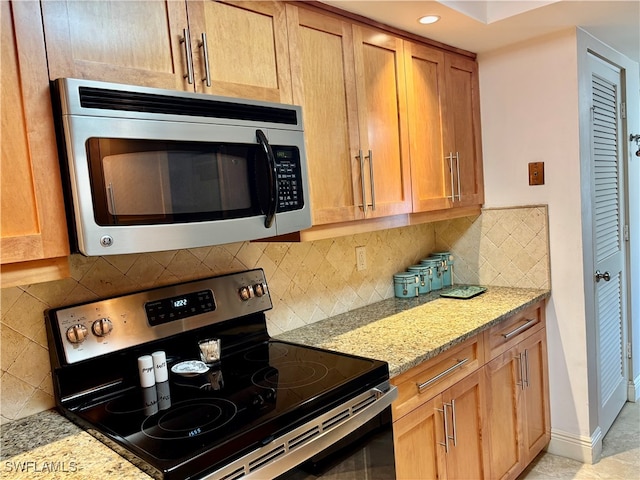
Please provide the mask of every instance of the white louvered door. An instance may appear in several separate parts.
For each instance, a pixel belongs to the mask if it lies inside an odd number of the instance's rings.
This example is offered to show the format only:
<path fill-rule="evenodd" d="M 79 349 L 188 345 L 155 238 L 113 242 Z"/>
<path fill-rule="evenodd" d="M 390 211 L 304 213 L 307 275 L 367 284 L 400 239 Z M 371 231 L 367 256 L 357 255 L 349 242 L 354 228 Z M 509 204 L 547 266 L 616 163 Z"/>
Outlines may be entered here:
<path fill-rule="evenodd" d="M 591 148 L 593 244 L 594 256 L 594 290 L 596 325 L 597 368 L 599 399 L 599 422 L 603 435 L 607 432 L 627 399 L 626 325 L 625 282 L 624 198 L 623 153 L 620 107 L 620 70 L 592 56 L 591 90 L 592 106 Z"/>

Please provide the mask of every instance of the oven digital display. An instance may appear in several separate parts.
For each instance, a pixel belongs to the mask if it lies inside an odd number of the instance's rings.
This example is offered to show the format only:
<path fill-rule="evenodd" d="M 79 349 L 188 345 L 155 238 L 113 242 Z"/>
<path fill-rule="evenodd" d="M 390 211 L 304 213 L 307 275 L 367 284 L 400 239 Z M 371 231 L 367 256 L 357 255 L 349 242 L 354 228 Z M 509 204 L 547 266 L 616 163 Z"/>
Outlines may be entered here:
<path fill-rule="evenodd" d="M 186 318 L 208 312 L 214 311 L 216 308 L 215 299 L 211 290 L 198 291 L 179 296 L 167 298 L 145 303 L 145 309 L 149 325 L 154 326 Z"/>

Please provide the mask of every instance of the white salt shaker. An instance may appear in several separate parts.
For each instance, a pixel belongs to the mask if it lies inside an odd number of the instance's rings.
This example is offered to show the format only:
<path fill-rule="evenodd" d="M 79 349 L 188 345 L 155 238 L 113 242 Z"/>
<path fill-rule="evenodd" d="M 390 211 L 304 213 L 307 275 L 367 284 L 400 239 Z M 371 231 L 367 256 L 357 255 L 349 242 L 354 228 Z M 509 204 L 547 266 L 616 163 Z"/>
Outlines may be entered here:
<path fill-rule="evenodd" d="M 166 359 L 166 355 L 164 351 L 155 351 L 152 355 L 154 370 L 155 382 L 158 383 L 164 382 L 168 380 L 168 373 Z"/>
<path fill-rule="evenodd" d="M 138 366 L 140 379 L 140 383 L 141 387 L 145 388 L 150 387 L 155 385 L 155 381 L 154 364 L 153 359 L 151 355 L 144 355 L 138 358 Z"/>

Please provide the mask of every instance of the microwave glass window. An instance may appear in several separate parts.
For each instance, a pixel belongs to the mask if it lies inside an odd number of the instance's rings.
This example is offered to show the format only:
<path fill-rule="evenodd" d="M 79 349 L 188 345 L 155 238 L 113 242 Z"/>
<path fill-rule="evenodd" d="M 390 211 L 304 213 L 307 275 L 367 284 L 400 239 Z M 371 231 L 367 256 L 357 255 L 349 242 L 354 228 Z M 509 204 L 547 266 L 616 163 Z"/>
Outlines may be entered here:
<path fill-rule="evenodd" d="M 119 225 L 173 223 L 239 218 L 263 214 L 268 201 L 267 161 L 263 152 L 257 144 L 240 144 L 173 142 L 92 138 L 87 142 L 94 209 L 97 223 L 101 225 Z M 296 156 L 297 149 L 285 148 L 285 156 Z"/>

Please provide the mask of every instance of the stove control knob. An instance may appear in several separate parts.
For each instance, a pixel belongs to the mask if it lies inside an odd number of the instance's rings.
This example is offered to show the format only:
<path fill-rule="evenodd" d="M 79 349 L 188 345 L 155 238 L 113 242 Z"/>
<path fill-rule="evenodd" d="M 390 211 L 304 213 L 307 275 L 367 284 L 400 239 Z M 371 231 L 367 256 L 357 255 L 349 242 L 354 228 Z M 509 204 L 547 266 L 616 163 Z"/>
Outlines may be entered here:
<path fill-rule="evenodd" d="M 87 328 L 82 324 L 77 324 L 68 328 L 66 332 L 66 336 L 69 341 L 73 344 L 79 344 L 83 342 L 86 338 L 88 334 Z"/>
<path fill-rule="evenodd" d="M 266 293 L 266 289 L 264 284 L 260 283 L 253 285 L 253 289 L 256 297 L 261 297 Z"/>
<path fill-rule="evenodd" d="M 95 335 L 99 337 L 103 337 L 109 334 L 113 329 L 113 325 L 111 321 L 107 318 L 101 318 L 101 319 L 94 321 L 92 325 L 92 331 Z"/>
<path fill-rule="evenodd" d="M 250 299 L 253 295 L 253 291 L 251 287 L 249 286 L 244 286 L 239 289 L 239 293 L 240 297 L 243 301 L 246 301 Z"/>

